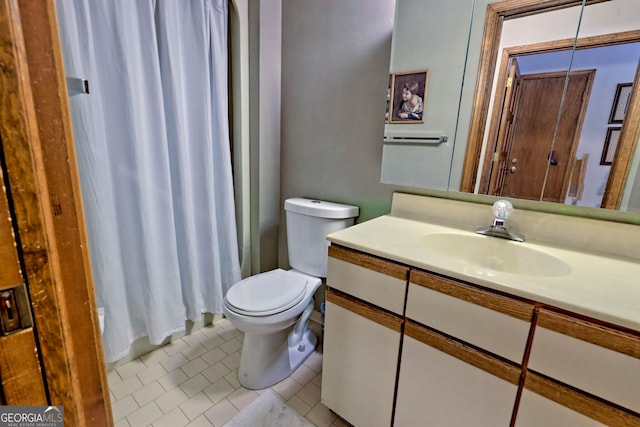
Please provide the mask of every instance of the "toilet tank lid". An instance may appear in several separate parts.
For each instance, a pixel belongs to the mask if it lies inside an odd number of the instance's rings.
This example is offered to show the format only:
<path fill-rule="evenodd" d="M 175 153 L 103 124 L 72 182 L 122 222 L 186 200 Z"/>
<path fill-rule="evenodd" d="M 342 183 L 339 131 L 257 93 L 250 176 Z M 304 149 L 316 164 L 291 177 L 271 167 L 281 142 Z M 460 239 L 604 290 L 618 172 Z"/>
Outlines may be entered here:
<path fill-rule="evenodd" d="M 352 218 L 359 216 L 359 207 L 355 206 L 313 199 L 303 198 L 290 198 L 285 201 L 284 209 L 288 211 L 311 216 L 323 218 L 339 219 Z"/>

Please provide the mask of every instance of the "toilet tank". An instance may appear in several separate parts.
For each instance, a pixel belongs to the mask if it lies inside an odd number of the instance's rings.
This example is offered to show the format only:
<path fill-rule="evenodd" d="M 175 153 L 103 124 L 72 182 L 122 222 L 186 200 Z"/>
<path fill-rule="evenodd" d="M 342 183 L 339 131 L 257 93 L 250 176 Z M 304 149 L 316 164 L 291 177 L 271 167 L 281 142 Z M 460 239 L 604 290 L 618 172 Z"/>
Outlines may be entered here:
<path fill-rule="evenodd" d="M 292 268 L 315 277 L 326 277 L 328 255 L 327 254 L 329 243 L 326 239 L 326 235 L 353 225 L 355 217 L 359 216 L 359 208 L 355 206 L 303 198 L 290 198 L 285 201 L 286 223 L 289 263 Z"/>

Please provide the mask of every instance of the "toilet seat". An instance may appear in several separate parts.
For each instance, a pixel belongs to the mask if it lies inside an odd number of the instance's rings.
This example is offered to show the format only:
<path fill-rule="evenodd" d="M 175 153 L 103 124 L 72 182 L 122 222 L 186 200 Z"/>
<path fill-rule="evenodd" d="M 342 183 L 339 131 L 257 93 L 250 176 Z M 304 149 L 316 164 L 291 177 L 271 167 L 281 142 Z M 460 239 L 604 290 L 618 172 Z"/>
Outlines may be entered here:
<path fill-rule="evenodd" d="M 228 308 L 237 313 L 249 316 L 267 316 L 285 311 L 299 303 L 305 297 L 308 281 L 304 276 L 280 269 L 276 269 L 247 278 L 238 282 L 229 289 L 225 297 Z"/>

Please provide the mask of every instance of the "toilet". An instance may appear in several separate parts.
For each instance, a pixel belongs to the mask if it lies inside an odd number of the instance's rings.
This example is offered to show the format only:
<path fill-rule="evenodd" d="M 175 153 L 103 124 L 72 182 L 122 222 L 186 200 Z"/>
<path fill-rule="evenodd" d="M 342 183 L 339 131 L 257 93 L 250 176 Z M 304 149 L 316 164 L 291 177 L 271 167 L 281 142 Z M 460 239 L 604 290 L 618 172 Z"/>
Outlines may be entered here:
<path fill-rule="evenodd" d="M 279 382 L 291 375 L 315 349 L 318 339 L 308 326 L 309 318 L 314 309 L 314 294 L 326 276 L 328 242 L 325 235 L 352 225 L 359 214 L 359 207 L 304 198 L 290 198 L 285 201 L 288 251 L 291 270 L 276 269 L 249 277 L 233 285 L 225 295 L 223 312 L 232 325 L 244 333 L 244 338 L 238 371 L 239 382 L 247 389 L 263 389 Z"/>

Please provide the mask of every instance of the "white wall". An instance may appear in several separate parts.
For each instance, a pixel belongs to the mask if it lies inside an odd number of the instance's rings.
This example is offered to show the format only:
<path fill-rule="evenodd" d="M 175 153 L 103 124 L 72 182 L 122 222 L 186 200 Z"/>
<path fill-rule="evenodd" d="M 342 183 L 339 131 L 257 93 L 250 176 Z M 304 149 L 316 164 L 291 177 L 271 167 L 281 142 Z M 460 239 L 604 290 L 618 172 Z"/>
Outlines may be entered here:
<path fill-rule="evenodd" d="M 295 196 L 310 197 L 358 205 L 361 209 L 360 222 L 389 212 L 393 191 L 408 189 L 380 183 L 380 171 L 388 79 L 395 1 L 385 0 L 280 0 L 282 9 L 281 56 L 281 93 L 280 144 L 273 141 L 263 145 L 261 132 L 252 132 L 253 146 L 258 143 L 263 157 L 272 149 L 271 156 L 278 156 L 280 188 L 259 188 L 260 200 L 277 202 L 280 215 L 278 237 L 264 236 L 269 242 L 262 252 L 272 251 L 277 240 L 279 266 L 287 266 L 283 205 L 284 199 Z M 467 136 L 486 6 L 490 0 L 477 0 L 465 85 L 463 89 L 461 113 L 456 139 Z M 459 177 L 464 157 L 464 144 L 457 144 L 454 152 L 452 188 L 458 188 Z M 262 3 L 261 8 L 268 7 L 270 1 L 249 0 L 251 4 Z M 268 222 L 274 218 L 275 206 L 270 205 Z M 413 187 L 410 191 L 421 192 Z"/>
<path fill-rule="evenodd" d="M 242 278 L 251 274 L 251 242 L 250 207 L 251 203 L 250 190 L 250 158 L 249 135 L 250 131 L 249 120 L 249 47 L 248 0 L 232 0 L 229 9 L 230 14 L 229 25 L 231 52 L 230 62 L 233 68 L 230 74 L 232 99 L 234 100 L 231 109 L 234 118 L 230 133 L 232 140 L 232 156 L 233 160 L 235 204 L 241 271 Z"/>
<path fill-rule="evenodd" d="M 280 196 L 281 94 L 281 68 L 282 4 L 281 0 L 248 0 L 249 41 L 250 54 L 249 67 L 250 72 L 249 87 L 250 141 L 249 146 L 251 175 L 250 179 L 251 273 L 257 273 L 278 267 L 278 238 L 281 208 Z"/>
<path fill-rule="evenodd" d="M 294 196 L 309 197 L 357 205 L 362 209 L 359 222 L 389 212 L 393 188 L 380 183 L 380 171 L 387 83 L 395 2 L 388 0 L 283 0 L 282 37 L 281 199 Z M 285 242 L 281 242 L 281 264 L 286 264 Z M 280 239 L 284 241 L 284 227 L 281 227 Z"/>

